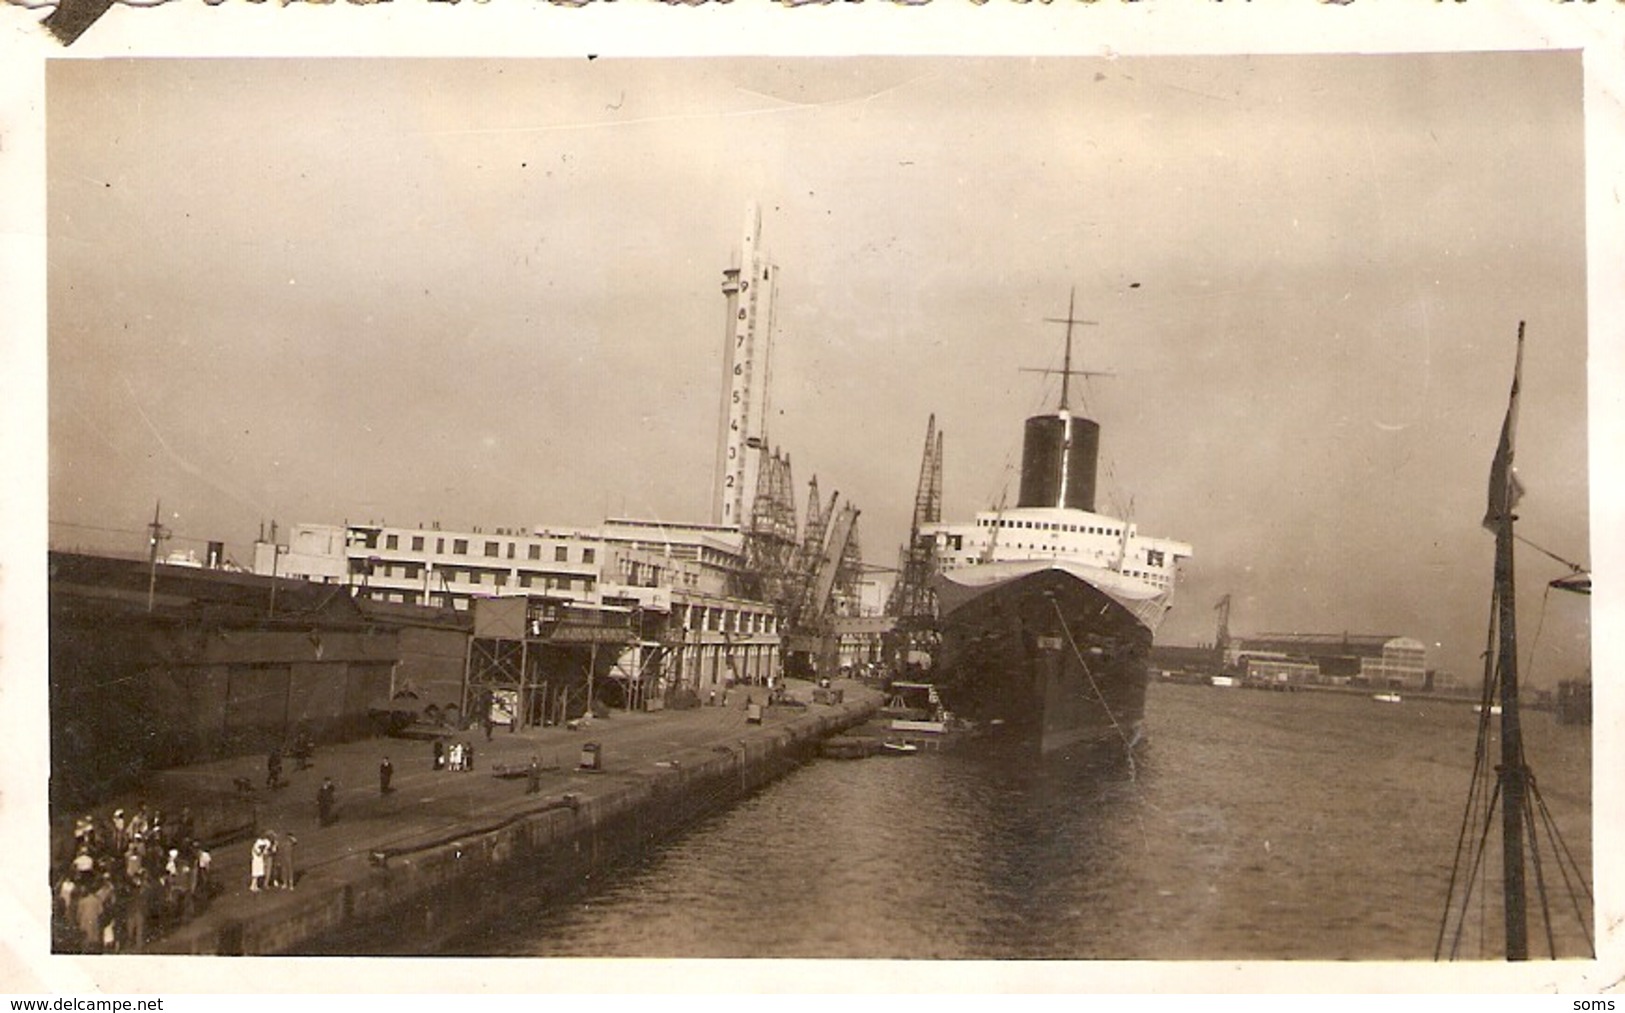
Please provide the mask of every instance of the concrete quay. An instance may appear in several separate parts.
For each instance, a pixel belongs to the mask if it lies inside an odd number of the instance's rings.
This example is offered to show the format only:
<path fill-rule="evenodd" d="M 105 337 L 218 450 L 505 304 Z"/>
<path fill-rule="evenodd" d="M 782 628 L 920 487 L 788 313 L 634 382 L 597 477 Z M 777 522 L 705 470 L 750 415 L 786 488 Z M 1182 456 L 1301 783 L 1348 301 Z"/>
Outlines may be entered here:
<path fill-rule="evenodd" d="M 760 725 L 747 721 L 746 700 L 764 701 L 761 687 L 735 688 L 728 704 L 681 711 L 615 714 L 574 731 L 560 728 L 456 734 L 452 740 L 473 743 L 476 767 L 470 771 L 433 770 L 431 740 L 379 738 L 321 748 L 309 770 L 284 767 L 285 788 L 256 788 L 247 804 L 234 785 L 239 777 L 264 785 L 264 758 L 239 758 L 151 774 L 140 798 L 169 812 L 190 804 L 205 833 L 250 803 L 256 827 L 294 838 L 295 889 L 249 892 L 250 836 L 212 849 L 214 877 L 223 888 L 202 913 L 146 946 L 148 953 L 269 954 L 433 952 L 432 940 L 478 918 L 492 917 L 518 893 L 568 896 L 589 884 L 593 876 L 750 793 L 816 755 L 820 742 L 870 718 L 883 702 L 879 693 L 856 682 L 837 682 L 845 697 L 841 704 L 813 703 L 811 684 L 790 682 L 793 705 L 764 707 Z M 316 790 L 325 776 L 338 784 L 337 819 L 326 827 L 318 824 Z M 495 768 L 525 768 L 534 754 L 543 767 L 539 794 L 527 794 L 527 779 L 494 777 Z M 377 767 L 386 754 L 394 767 L 390 793 L 380 794 Z M 601 770 L 581 769 L 582 746 L 599 743 Z"/>

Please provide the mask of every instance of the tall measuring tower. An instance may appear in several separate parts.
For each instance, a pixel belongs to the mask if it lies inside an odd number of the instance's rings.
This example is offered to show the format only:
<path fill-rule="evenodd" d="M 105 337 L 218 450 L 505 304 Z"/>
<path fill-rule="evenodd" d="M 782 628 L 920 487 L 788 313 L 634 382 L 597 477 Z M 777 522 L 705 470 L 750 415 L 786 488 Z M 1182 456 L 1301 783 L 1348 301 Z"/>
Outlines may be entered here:
<path fill-rule="evenodd" d="M 750 522 L 763 454 L 767 452 L 767 428 L 770 405 L 770 357 L 777 269 L 760 244 L 760 210 L 754 202 L 747 205 L 742 243 L 736 260 L 724 273 L 722 291 L 728 304 L 712 511 L 712 523 L 744 528 Z"/>

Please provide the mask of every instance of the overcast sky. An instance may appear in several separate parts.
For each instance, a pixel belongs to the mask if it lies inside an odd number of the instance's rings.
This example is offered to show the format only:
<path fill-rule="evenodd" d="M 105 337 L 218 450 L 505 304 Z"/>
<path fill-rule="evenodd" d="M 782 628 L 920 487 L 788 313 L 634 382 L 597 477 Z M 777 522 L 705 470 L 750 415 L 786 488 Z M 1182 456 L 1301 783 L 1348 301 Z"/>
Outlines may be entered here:
<path fill-rule="evenodd" d="M 1196 547 L 1163 640 L 1211 641 L 1216 598 L 1233 595 L 1232 630 L 1391 633 L 1428 642 L 1430 663 L 1476 679 L 1487 616 L 1494 539 L 1479 526 L 1521 319 L 1529 322 L 1518 458 L 1522 535 L 1581 564 L 1587 561 L 1585 234 L 1580 57 L 1572 53 L 1475 55 L 1163 58 L 482 61 L 70 61 L 48 67 L 50 529 L 53 546 L 139 552 L 157 498 L 181 549 L 219 538 L 243 561 L 261 521 L 519 526 L 599 523 L 607 514 L 708 521 L 724 320 L 720 281 L 751 199 L 763 205 L 763 242 L 780 268 L 771 441 L 792 454 L 800 510 L 808 478 L 855 501 L 867 560 L 892 566 L 907 527 L 928 414 L 945 430 L 945 518 L 964 519 L 1016 491 L 1022 418 L 1053 405 L 1057 384 L 1017 368 L 1058 365 L 1068 292 L 1077 289 L 1082 365 L 1104 371 L 1074 401 L 1102 424 L 1101 507 Z M 1585 671 L 1587 600 L 1560 594 L 1547 603 L 1530 678 L 1541 686 Z M 1519 589 L 1531 624 L 1559 564 L 1524 550 Z"/>

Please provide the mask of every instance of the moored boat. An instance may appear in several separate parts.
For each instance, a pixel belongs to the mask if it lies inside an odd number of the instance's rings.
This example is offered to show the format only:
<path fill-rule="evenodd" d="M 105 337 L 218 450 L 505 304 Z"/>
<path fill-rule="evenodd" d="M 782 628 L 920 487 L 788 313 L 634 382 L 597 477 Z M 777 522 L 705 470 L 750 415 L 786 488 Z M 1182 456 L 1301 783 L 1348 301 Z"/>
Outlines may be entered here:
<path fill-rule="evenodd" d="M 1001 736 L 1033 741 L 1043 753 L 1106 741 L 1134 744 L 1142 735 L 1150 647 L 1156 630 L 1169 607 L 1180 561 L 1192 555 L 1188 543 L 1142 536 L 1133 522 L 1095 511 L 1099 424 L 1071 412 L 1069 378 L 1093 374 L 1072 368 L 1072 328 L 1078 322 L 1068 306 L 1066 348 L 1062 370 L 1062 386 L 1058 409 L 1026 420 L 1019 502 L 1015 508 L 983 511 L 971 523 L 928 524 L 921 533 L 934 539 L 939 641 L 932 678 L 947 708 Z"/>

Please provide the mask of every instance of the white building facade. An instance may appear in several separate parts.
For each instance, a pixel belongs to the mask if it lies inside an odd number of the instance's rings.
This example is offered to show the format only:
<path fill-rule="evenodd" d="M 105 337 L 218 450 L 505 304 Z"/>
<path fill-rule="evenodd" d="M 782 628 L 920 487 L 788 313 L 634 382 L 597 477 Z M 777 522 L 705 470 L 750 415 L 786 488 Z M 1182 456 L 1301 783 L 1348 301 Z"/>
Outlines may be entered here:
<path fill-rule="evenodd" d="M 347 586 L 355 596 L 381 601 L 466 611 L 477 597 L 526 596 L 594 610 L 638 610 L 662 621 L 642 625 L 653 632 L 615 663 L 627 676 L 643 672 L 652 652 L 664 652 L 663 689 L 679 684 L 704 694 L 732 682 L 765 684 L 779 673 L 780 620 L 771 604 L 728 595 L 729 578 L 743 563 L 740 532 L 716 525 L 683 525 L 615 518 L 596 528 L 549 527 L 460 531 L 375 524 L 297 524 L 290 529 L 285 543 L 256 542 L 254 572 Z"/>

